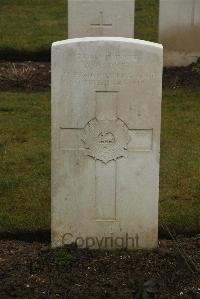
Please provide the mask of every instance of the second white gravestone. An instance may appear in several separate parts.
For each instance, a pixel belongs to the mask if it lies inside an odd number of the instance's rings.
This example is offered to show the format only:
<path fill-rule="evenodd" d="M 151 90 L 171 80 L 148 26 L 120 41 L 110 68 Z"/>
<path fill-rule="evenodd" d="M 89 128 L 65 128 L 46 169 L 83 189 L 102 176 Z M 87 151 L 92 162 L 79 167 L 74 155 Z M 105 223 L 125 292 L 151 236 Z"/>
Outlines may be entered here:
<path fill-rule="evenodd" d="M 160 132 L 162 72 L 162 46 L 154 43 L 124 38 L 108 38 L 88 38 L 68 40 L 54 43 L 52 49 L 52 246 L 59 246 L 75 242 L 79 247 L 101 248 L 152 248 L 157 245 L 158 213 Z"/>
<path fill-rule="evenodd" d="M 129 37 L 134 38 L 134 22 L 135 0 L 68 0 L 68 38 L 86 37 L 97 36 L 108 36 Z"/>
<path fill-rule="evenodd" d="M 168 67 L 179 66 L 186 66 L 197 61 L 200 56 L 200 0 L 160 0 L 159 32 L 159 41 L 163 44 L 164 48 L 164 65 Z"/>

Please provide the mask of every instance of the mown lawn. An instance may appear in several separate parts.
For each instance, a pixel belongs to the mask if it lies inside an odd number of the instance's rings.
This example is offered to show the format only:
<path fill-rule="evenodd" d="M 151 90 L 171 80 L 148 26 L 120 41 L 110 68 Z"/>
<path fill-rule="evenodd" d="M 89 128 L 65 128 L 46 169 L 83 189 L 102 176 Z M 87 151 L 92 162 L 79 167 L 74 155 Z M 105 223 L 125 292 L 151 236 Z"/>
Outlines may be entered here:
<path fill-rule="evenodd" d="M 180 232 L 200 231 L 200 157 L 199 153 L 200 147 L 200 107 L 199 103 L 200 95 L 200 89 L 180 89 L 175 90 L 164 90 L 163 93 L 161 149 L 160 189 L 160 224 L 166 223 Z"/>
<path fill-rule="evenodd" d="M 26 93 L 20 92 L 0 92 L 0 160 L 1 164 L 0 173 L 0 232 L 12 232 L 43 229 L 50 229 L 50 92 Z M 160 231 L 163 232 L 162 224 L 167 224 L 178 232 L 197 232 L 199 228 L 200 212 L 200 203 L 199 199 L 200 189 L 200 158 L 199 151 L 200 129 L 200 107 L 198 99 L 200 98 L 200 89 L 196 90 L 178 89 L 174 90 L 164 90 L 162 112 L 162 133 L 160 187 Z"/>
<path fill-rule="evenodd" d="M 25 57 L 35 60 L 45 60 L 50 58 L 50 47 L 52 42 L 58 40 L 62 40 L 67 38 L 67 0 L 55 0 L 57 1 L 49 0 L 0 0 L 0 41 L 1 39 L 0 47 L 0 58 L 9 59 L 17 59 Z"/>
<path fill-rule="evenodd" d="M 159 0 L 135 0 L 135 38 L 154 42 L 158 42 L 158 26 L 159 6 Z"/>
<path fill-rule="evenodd" d="M 27 230 L 34 230 L 38 228 L 45 228 L 49 227 L 50 219 L 50 108 L 49 93 L 11 93 L 0 93 L 0 161 L 1 166 L 0 171 L 0 231 Z"/>
<path fill-rule="evenodd" d="M 14 60 L 18 59 L 45 60 L 50 60 L 50 48 L 53 41 L 62 40 L 67 38 L 67 0 L 0 0 L 0 59 Z M 141 39 L 153 41 L 157 41 L 158 13 L 158 0 L 136 0 L 135 17 L 135 37 Z"/>

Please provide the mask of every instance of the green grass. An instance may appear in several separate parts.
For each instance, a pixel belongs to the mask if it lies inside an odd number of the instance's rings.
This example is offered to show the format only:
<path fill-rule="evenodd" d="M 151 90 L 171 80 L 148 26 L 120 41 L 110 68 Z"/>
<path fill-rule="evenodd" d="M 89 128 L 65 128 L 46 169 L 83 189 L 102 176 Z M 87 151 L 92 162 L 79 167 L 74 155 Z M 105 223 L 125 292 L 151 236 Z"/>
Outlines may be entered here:
<path fill-rule="evenodd" d="M 67 38 L 67 4 L 66 0 L 55 0 L 57 1 L 49 0 L 0 0 L 0 41 L 1 39 L 0 50 L 1 57 L 8 59 L 12 58 L 16 59 L 24 56 L 36 60 L 40 58 L 45 59 L 45 58 L 49 59 L 50 55 L 50 47 L 52 42 L 58 40 L 62 40 Z"/>
<path fill-rule="evenodd" d="M 135 5 L 135 38 L 141 39 L 154 42 L 158 42 L 158 17 L 159 11 L 158 13 L 159 7 L 159 0 L 136 0 Z"/>
<path fill-rule="evenodd" d="M 62 40 L 67 38 L 67 0 L 0 0 L 0 42 L 0 58 L 10 60 L 14 59 L 17 60 L 24 59 L 39 60 L 50 60 L 50 48 L 53 41 Z M 158 13 L 158 0 L 136 0 L 135 19 L 135 37 L 141 39 L 153 41 L 157 41 L 157 31 L 158 23 L 157 19 Z"/>
<path fill-rule="evenodd" d="M 12 232 L 28 230 L 50 229 L 50 96 L 49 92 L 31 93 L 0 92 L 0 99 L 0 222 L 0 232 L 8 231 Z M 160 230 L 162 231 L 161 224 L 166 223 L 179 232 L 190 232 L 199 230 L 200 204 L 199 198 L 200 190 L 200 166 L 199 144 L 200 136 L 200 108 L 199 104 L 200 90 L 176 89 L 178 90 L 165 90 L 163 95 L 162 118 L 162 135 L 160 185 Z"/>
<path fill-rule="evenodd" d="M 164 90 L 163 99 L 162 128 L 161 151 L 160 191 L 160 223 L 166 223 L 177 229 L 175 230 L 187 232 L 200 230 L 200 157 L 199 152 L 200 130 L 200 107 L 199 103 L 200 93 L 200 89 L 192 90 L 188 89 Z"/>
<path fill-rule="evenodd" d="M 0 231 L 28 230 L 43 229 L 49 227 L 50 217 L 50 124 L 49 93 L 0 93 L 0 166 Z"/>

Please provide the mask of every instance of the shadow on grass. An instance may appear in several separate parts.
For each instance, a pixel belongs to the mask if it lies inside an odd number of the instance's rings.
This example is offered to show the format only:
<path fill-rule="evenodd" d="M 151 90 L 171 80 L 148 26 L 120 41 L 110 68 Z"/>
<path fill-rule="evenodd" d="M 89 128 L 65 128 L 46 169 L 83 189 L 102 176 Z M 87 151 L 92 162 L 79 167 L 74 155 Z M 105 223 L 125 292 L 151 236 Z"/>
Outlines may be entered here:
<path fill-rule="evenodd" d="M 35 242 L 46 243 L 50 243 L 51 239 L 51 234 L 50 230 L 36 230 L 34 231 L 25 231 L 7 232 L 0 232 L 0 240 L 16 240 L 28 242 Z"/>
<path fill-rule="evenodd" d="M 50 228 L 49 230 L 45 230 L 25 231 L 5 232 L 0 232 L 0 240 L 15 240 L 27 242 L 33 243 L 31 242 L 50 243 L 51 241 L 51 233 Z M 199 230 L 192 230 L 184 231 L 180 229 L 175 229 L 173 225 L 173 233 L 176 235 L 180 235 L 183 237 L 193 237 L 199 234 Z M 159 233 L 159 239 L 171 239 L 167 230 L 160 228 Z"/>
<path fill-rule="evenodd" d="M 50 49 L 40 49 L 37 51 L 30 51 L 20 50 L 9 48 L 5 48 L 0 51 L 0 60 L 5 61 L 10 61 L 14 62 L 21 61 L 45 61 L 43 62 L 52 60 L 51 59 L 51 53 Z"/>

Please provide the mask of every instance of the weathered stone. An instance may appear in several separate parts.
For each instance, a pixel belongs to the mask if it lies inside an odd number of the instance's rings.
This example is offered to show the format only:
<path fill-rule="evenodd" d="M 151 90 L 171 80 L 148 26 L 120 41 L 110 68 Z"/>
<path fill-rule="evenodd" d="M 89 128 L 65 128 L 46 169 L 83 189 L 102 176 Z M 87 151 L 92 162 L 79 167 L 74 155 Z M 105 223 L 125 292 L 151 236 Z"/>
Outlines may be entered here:
<path fill-rule="evenodd" d="M 117 38 L 99 37 L 68 40 L 54 43 L 52 49 L 52 245 L 57 246 L 77 242 L 78 246 L 94 248 L 116 248 L 120 247 L 137 248 L 151 248 L 157 246 L 159 179 L 160 128 L 161 106 L 162 68 L 162 46 L 154 43 L 124 38 Z"/>
<path fill-rule="evenodd" d="M 73 38 L 91 36 L 111 36 L 134 37 L 134 10 L 135 0 L 68 0 L 68 38 Z"/>
<path fill-rule="evenodd" d="M 164 66 L 186 66 L 192 63 L 197 61 L 200 56 L 200 0 L 160 0 L 160 6 L 159 29 L 159 41 L 163 44 L 164 48 Z"/>

